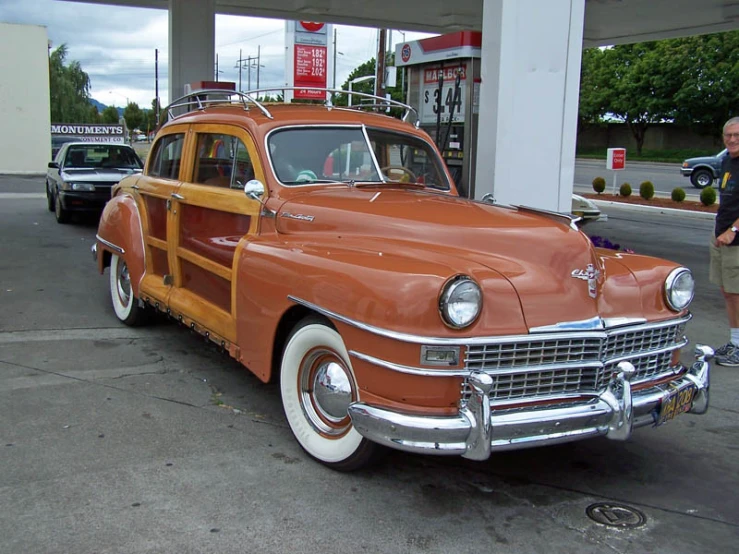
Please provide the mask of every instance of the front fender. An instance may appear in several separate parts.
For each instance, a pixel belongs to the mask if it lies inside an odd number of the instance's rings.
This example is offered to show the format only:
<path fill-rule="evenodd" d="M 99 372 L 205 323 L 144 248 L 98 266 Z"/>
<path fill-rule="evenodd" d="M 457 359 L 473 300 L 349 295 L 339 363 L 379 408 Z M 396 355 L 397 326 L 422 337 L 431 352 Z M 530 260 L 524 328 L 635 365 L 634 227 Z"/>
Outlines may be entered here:
<path fill-rule="evenodd" d="M 130 194 L 118 194 L 107 203 L 100 218 L 97 235 L 98 261 L 98 268 L 101 274 L 109 263 L 109 257 L 103 253 L 117 254 L 125 260 L 129 270 L 133 292 L 135 296 L 139 296 L 139 286 L 145 271 L 145 254 L 141 216 L 136 202 Z"/>
<path fill-rule="evenodd" d="M 527 331 L 517 294 L 509 282 L 494 271 L 475 262 L 460 263 L 460 259 L 431 250 L 391 249 L 386 243 L 384 252 L 362 249 L 349 241 L 337 245 L 260 242 L 252 240 L 239 258 L 237 273 L 239 277 L 236 296 L 237 320 L 237 339 L 242 355 L 242 362 L 266 381 L 271 367 L 272 348 L 277 337 L 277 329 L 283 314 L 296 305 L 289 297 L 295 297 L 357 322 L 393 332 L 419 336 L 463 338 L 474 335 L 515 334 Z M 474 324 L 463 330 L 455 330 L 445 326 L 439 313 L 438 298 L 444 282 L 461 272 L 460 268 L 479 282 L 485 292 L 482 314 Z M 371 340 L 367 336 L 363 339 L 355 333 L 350 333 L 356 340 Z"/>

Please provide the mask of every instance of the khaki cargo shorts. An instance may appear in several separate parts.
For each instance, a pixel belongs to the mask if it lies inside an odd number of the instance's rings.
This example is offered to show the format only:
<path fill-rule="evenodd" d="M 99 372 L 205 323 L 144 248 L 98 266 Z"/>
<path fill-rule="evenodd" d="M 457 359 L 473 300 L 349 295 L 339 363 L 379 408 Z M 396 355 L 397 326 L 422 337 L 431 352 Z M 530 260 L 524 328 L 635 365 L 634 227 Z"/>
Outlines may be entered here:
<path fill-rule="evenodd" d="M 710 245 L 710 257 L 709 278 L 711 282 L 722 288 L 726 293 L 739 294 L 739 246 L 726 246 L 718 247 L 713 244 L 713 238 Z"/>

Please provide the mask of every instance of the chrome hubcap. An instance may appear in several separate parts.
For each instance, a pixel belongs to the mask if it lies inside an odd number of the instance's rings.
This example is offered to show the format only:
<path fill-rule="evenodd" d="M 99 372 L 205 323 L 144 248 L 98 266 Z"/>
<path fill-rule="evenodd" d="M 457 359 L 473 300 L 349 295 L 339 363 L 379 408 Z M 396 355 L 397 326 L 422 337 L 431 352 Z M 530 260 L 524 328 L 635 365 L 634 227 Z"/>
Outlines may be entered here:
<path fill-rule="evenodd" d="M 337 423 L 346 417 L 348 408 L 351 401 L 351 384 L 343 367 L 333 361 L 321 365 L 316 372 L 313 384 L 314 396 L 316 406 L 322 415 L 331 421 Z"/>
<path fill-rule="evenodd" d="M 128 306 L 130 301 L 131 293 L 130 275 L 126 264 L 120 259 L 117 269 L 117 288 L 119 297 L 124 306 Z"/>
<path fill-rule="evenodd" d="M 352 383 L 349 373 L 342 360 L 331 351 L 320 349 L 311 352 L 305 357 L 301 366 L 300 377 L 300 403 L 307 420 L 316 431 L 324 435 L 335 437 L 342 435 L 350 428 L 351 421 L 348 416 L 348 408 L 353 398 L 353 390 Z"/>

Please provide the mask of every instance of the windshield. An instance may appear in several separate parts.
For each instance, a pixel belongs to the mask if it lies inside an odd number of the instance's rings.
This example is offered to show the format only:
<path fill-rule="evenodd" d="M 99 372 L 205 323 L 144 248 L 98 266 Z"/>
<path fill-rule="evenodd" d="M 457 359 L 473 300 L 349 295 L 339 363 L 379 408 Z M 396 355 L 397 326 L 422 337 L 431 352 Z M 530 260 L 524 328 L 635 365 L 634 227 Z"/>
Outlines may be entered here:
<path fill-rule="evenodd" d="M 441 190 L 450 190 L 450 186 L 443 168 L 443 162 L 432 146 L 415 136 L 371 128 L 367 129 L 368 143 L 360 127 L 321 127 L 317 128 L 290 128 L 273 132 L 268 139 L 268 144 L 272 166 L 279 181 L 286 185 L 298 185 L 314 183 L 339 182 L 383 183 L 388 182 L 415 183 Z"/>
<path fill-rule="evenodd" d="M 99 168 L 122 169 L 142 169 L 142 164 L 139 158 L 131 148 L 126 146 L 108 145 L 96 145 L 91 143 L 84 145 L 73 145 L 69 147 L 66 153 L 64 164 L 65 168 Z"/>

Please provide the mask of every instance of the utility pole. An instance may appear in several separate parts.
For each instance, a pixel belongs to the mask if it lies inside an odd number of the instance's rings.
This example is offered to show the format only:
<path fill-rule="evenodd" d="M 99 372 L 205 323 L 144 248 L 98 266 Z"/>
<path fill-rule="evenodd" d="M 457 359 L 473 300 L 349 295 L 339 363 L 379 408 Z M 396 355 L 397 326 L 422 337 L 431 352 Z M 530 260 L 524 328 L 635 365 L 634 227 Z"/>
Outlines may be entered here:
<path fill-rule="evenodd" d="M 336 72 L 337 50 L 337 29 L 338 28 L 334 27 L 333 48 L 333 83 L 332 88 L 336 90 Z"/>
<path fill-rule="evenodd" d="M 159 91 L 158 82 L 158 49 L 155 49 L 155 100 L 156 120 L 156 124 L 158 128 L 160 121 L 160 115 L 159 94 L 158 89 Z"/>
<path fill-rule="evenodd" d="M 239 58 L 237 62 L 237 66 L 239 70 L 239 92 L 242 92 L 242 77 L 241 79 L 242 73 L 242 51 L 240 48 L 239 53 Z"/>
<path fill-rule="evenodd" d="M 241 77 L 242 69 L 247 69 L 248 71 L 247 75 L 248 81 L 248 90 L 251 90 L 251 71 L 252 67 L 256 68 L 257 89 L 259 88 L 260 62 L 260 56 L 261 46 L 258 46 L 258 56 L 249 56 L 246 58 L 242 58 L 242 52 L 240 49 L 239 58 L 236 66 L 239 70 L 239 91 L 241 91 L 242 78 Z"/>
<path fill-rule="evenodd" d="M 385 71 L 386 29 L 379 29 L 379 35 L 377 53 L 375 88 L 375 95 L 384 98 L 385 90 Z"/>
<path fill-rule="evenodd" d="M 218 82 L 219 78 L 219 62 L 218 55 L 216 52 L 215 71 L 215 81 Z"/>

